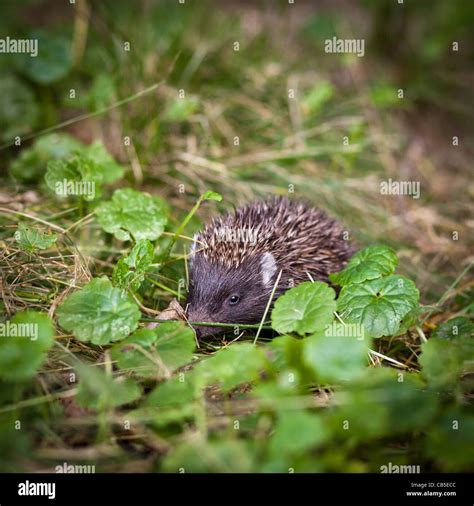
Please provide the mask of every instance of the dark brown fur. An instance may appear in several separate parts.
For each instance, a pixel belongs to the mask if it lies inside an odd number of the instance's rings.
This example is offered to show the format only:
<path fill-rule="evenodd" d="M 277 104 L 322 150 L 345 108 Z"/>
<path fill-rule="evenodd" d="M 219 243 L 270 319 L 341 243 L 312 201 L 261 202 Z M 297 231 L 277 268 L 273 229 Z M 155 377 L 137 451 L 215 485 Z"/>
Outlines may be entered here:
<path fill-rule="evenodd" d="M 328 282 L 328 274 L 341 270 L 355 251 L 353 245 L 344 238 L 344 230 L 338 221 L 330 217 L 323 211 L 284 197 L 255 202 L 237 210 L 232 214 L 216 218 L 196 236 L 190 263 L 190 282 L 187 313 L 189 321 L 233 323 L 256 323 L 260 321 L 280 270 L 282 274 L 276 291 L 275 298 L 291 287 L 311 278 Z M 202 337 L 219 332 L 219 327 L 197 327 L 198 336 Z M 242 240 L 234 241 L 232 234 L 243 230 Z M 237 304 L 231 304 L 231 296 L 239 296 Z"/>

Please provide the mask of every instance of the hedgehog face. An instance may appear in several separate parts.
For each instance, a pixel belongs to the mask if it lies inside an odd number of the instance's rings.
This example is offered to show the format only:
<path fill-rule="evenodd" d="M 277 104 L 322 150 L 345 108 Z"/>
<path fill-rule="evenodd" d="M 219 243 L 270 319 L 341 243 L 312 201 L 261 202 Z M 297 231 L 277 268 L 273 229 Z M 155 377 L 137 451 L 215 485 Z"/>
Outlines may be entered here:
<path fill-rule="evenodd" d="M 259 322 L 262 317 L 272 289 L 277 268 L 273 256 L 269 253 L 265 253 L 248 258 L 237 267 L 230 267 L 217 262 L 213 262 L 200 253 L 196 253 L 193 257 L 190 266 L 190 283 L 187 304 L 187 317 L 190 322 L 209 322 L 239 324 Z M 196 326 L 195 330 L 199 338 L 222 332 L 225 328 Z"/>

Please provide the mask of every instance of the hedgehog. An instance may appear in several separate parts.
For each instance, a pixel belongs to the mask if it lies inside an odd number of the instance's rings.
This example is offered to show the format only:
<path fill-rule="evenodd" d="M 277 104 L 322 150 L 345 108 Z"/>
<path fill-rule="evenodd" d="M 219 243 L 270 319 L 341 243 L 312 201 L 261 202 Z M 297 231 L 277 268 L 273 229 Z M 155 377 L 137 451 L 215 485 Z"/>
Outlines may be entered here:
<path fill-rule="evenodd" d="M 284 197 L 272 197 L 265 200 L 253 202 L 226 215 L 217 217 L 200 232 L 194 236 L 194 241 L 189 257 L 189 287 L 186 308 L 186 317 L 189 322 L 200 322 L 240 324 L 255 324 L 261 321 L 272 293 L 273 297 L 271 304 L 288 289 L 304 281 L 317 280 L 329 282 L 328 274 L 340 271 L 356 251 L 355 246 L 345 238 L 346 234 L 341 224 L 321 209 L 313 208 L 307 204 Z M 198 338 L 207 337 L 226 329 L 218 326 L 196 326 L 195 330 Z"/>

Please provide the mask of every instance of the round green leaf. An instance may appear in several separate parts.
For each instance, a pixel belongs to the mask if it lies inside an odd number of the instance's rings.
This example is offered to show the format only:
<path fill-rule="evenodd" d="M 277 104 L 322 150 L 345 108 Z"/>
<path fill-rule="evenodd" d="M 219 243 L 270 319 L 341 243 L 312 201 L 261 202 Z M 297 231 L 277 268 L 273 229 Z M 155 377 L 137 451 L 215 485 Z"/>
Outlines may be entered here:
<path fill-rule="evenodd" d="M 160 324 L 157 328 L 153 329 L 156 335 L 156 340 L 155 344 L 158 355 L 167 368 L 173 370 L 178 368 L 190 362 L 196 347 L 196 341 L 194 331 L 183 322 L 176 321 L 176 322 L 171 321 Z"/>
<path fill-rule="evenodd" d="M 152 346 L 156 339 L 156 336 L 152 329 L 143 328 L 138 330 L 128 337 L 111 348 L 111 356 L 113 360 L 117 361 L 117 366 L 125 372 L 132 372 L 139 376 L 144 377 L 153 376 L 158 369 L 157 364 L 152 361 L 148 356 L 151 352 Z"/>
<path fill-rule="evenodd" d="M 15 60 L 17 68 L 26 76 L 37 83 L 42 84 L 49 84 L 59 80 L 66 76 L 69 72 L 72 66 L 71 45 L 71 41 L 63 36 L 44 32 L 35 32 L 28 35 L 30 39 L 37 40 L 38 50 L 37 56 L 31 58 L 30 54 L 20 54 Z"/>
<path fill-rule="evenodd" d="M 82 180 L 80 174 L 77 170 L 76 166 L 64 160 L 51 160 L 47 165 L 47 169 L 45 175 L 45 180 L 46 184 L 51 191 L 55 192 L 57 183 L 62 183 L 64 180 L 74 182 Z"/>
<path fill-rule="evenodd" d="M 29 253 L 32 253 L 37 250 L 42 250 L 50 248 L 57 240 L 57 234 L 43 232 L 37 228 L 26 227 L 24 224 L 20 223 L 17 230 L 14 235 L 15 240 L 17 241 L 21 249 Z"/>
<path fill-rule="evenodd" d="M 420 313 L 422 309 L 418 306 L 409 312 L 402 318 L 400 326 L 396 334 L 397 336 L 405 334 L 409 328 L 415 326 L 419 318 Z"/>
<path fill-rule="evenodd" d="M 242 383 L 251 382 L 258 378 L 261 371 L 265 369 L 267 365 L 267 360 L 262 349 L 249 343 L 236 343 L 216 353 L 211 357 L 203 360 L 195 367 L 194 373 L 205 385 L 209 385 L 218 383 L 222 390 L 228 391 Z"/>
<path fill-rule="evenodd" d="M 474 325 L 471 320 L 463 316 L 459 316 L 452 319 L 447 322 L 441 324 L 434 330 L 432 334 L 432 338 L 444 339 L 448 340 L 457 339 L 461 337 L 472 337 L 474 332 Z"/>
<path fill-rule="evenodd" d="M 270 455 L 294 455 L 311 449 L 321 444 L 327 440 L 329 436 L 329 430 L 324 424 L 319 416 L 305 411 L 297 411 L 293 412 L 280 412 L 274 431 L 269 441 L 269 449 Z"/>
<path fill-rule="evenodd" d="M 98 170 L 102 175 L 103 183 L 110 184 L 122 178 L 124 173 L 124 167 L 117 163 L 101 142 L 96 142 L 90 145 L 82 147 L 76 150 L 78 155 L 92 159 L 97 164 Z"/>
<path fill-rule="evenodd" d="M 461 374 L 470 374 L 474 373 L 474 340 L 469 336 L 461 336 L 456 339 L 434 338 L 430 339 L 422 345 L 422 353 L 419 359 L 423 376 L 432 384 L 439 387 L 453 387 Z"/>
<path fill-rule="evenodd" d="M 319 381 L 325 383 L 338 383 L 342 381 L 350 381 L 360 376 L 364 371 L 367 365 L 367 358 L 368 348 L 367 343 L 363 336 L 345 336 L 333 335 L 335 332 L 321 332 L 305 339 L 303 345 L 303 360 L 313 371 Z"/>
<path fill-rule="evenodd" d="M 247 473 L 252 470 L 253 456 L 252 448 L 244 441 L 235 439 L 212 440 L 206 442 L 198 438 L 180 443 L 170 452 L 163 459 L 160 470 L 166 472 L 177 472 L 184 467 L 188 473 L 217 473 L 221 472 L 232 473 Z"/>
<path fill-rule="evenodd" d="M 54 133 L 37 138 L 32 146 L 22 150 L 20 154 L 12 163 L 9 169 L 12 176 L 17 179 L 23 181 L 32 181 L 43 175 L 47 164 L 52 159 L 56 159 L 65 158 L 71 156 L 73 151 L 81 147 L 81 143 L 67 134 Z"/>
<path fill-rule="evenodd" d="M 396 254 L 390 247 L 380 245 L 366 247 L 354 255 L 344 269 L 338 273 L 334 273 L 329 276 L 330 280 L 335 284 L 342 286 L 348 285 L 354 283 L 361 283 L 367 280 L 376 279 L 380 277 L 389 275 L 393 273 L 398 262 Z"/>
<path fill-rule="evenodd" d="M 47 314 L 31 311 L 18 313 L 9 321 L 0 324 L 0 378 L 13 381 L 28 379 L 34 375 L 45 359 L 46 353 L 54 343 L 54 326 Z"/>
<path fill-rule="evenodd" d="M 333 320 L 336 308 L 335 295 L 335 291 L 325 283 L 321 282 L 308 282 L 302 283 L 296 287 L 289 290 L 283 295 L 279 297 L 275 303 L 272 313 L 272 325 L 275 330 L 280 333 L 296 332 L 301 335 L 315 332 L 324 328 L 324 326 Z"/>
<path fill-rule="evenodd" d="M 193 330 L 182 322 L 164 322 L 154 329 L 140 329 L 123 341 L 113 347 L 111 351 L 113 359 L 117 361 L 119 368 L 130 370 L 143 377 L 153 377 L 159 374 L 163 375 L 163 368 L 170 372 L 190 362 L 192 359 L 196 344 Z"/>
<path fill-rule="evenodd" d="M 77 368 L 79 372 L 80 378 L 76 400 L 79 405 L 91 409 L 99 411 L 127 404 L 136 400 L 141 396 L 141 388 L 132 379 L 121 376 L 113 378 L 97 367 L 87 366 L 83 364 L 79 364 Z"/>
<path fill-rule="evenodd" d="M 122 240 L 129 240 L 133 237 L 137 241 L 141 239 L 155 240 L 163 233 L 167 220 L 166 203 L 160 199 L 132 189 L 127 188 L 116 190 L 114 193 L 111 201 L 103 202 L 97 207 L 96 212 L 99 223 L 105 231 L 114 234 L 117 239 Z"/>
<path fill-rule="evenodd" d="M 338 310 L 344 322 L 362 324 L 369 336 L 378 337 L 394 335 L 399 329 L 403 317 L 418 307 L 419 291 L 411 280 L 399 275 L 392 275 L 387 277 L 377 279 L 358 284 L 346 285 L 341 291 L 337 304 Z"/>
<path fill-rule="evenodd" d="M 40 112 L 33 93 L 27 85 L 12 75 L 8 75 L 0 78 L 0 124 L 2 125 L 0 133 L 0 139 L 3 141 L 12 141 L 14 136 L 27 134 L 35 128 L 38 122 Z"/>
<path fill-rule="evenodd" d="M 474 415 L 466 410 L 464 411 L 457 407 L 453 407 L 446 412 L 433 424 L 429 428 L 425 443 L 426 452 L 434 459 L 443 470 L 451 472 L 457 471 L 461 472 L 474 469 L 474 453 L 471 448 L 474 448 Z"/>
<path fill-rule="evenodd" d="M 347 383 L 344 389 L 339 390 L 335 393 L 334 402 L 337 407 L 330 415 L 334 422 L 333 430 L 338 431 L 340 436 L 367 442 L 385 435 L 393 435 L 426 427 L 430 423 L 438 408 L 437 403 L 437 396 L 430 392 L 424 390 L 424 385 L 418 375 L 385 367 L 365 368 L 364 375 L 352 382 Z"/>
<path fill-rule="evenodd" d="M 90 158 L 83 156 L 76 156 L 69 160 L 52 160 L 48 162 L 45 180 L 48 187 L 60 197 L 77 196 L 89 201 L 94 199 L 100 196 L 103 179 L 102 171 L 98 164 Z"/>
<path fill-rule="evenodd" d="M 70 295 L 57 311 L 59 324 L 66 330 L 73 333 L 75 337 L 81 341 L 101 345 L 116 341 L 122 340 L 137 328 L 140 312 L 136 304 L 131 297 L 121 290 L 113 287 L 109 279 L 102 277 L 92 280 L 80 290 Z"/>
<path fill-rule="evenodd" d="M 293 367 L 299 367 L 301 364 L 301 354 L 303 343 L 302 339 L 293 337 L 288 335 L 282 335 L 274 338 L 269 344 L 268 348 L 271 352 L 270 358 L 275 367 L 279 370 L 283 369 L 288 366 Z"/>
<path fill-rule="evenodd" d="M 186 375 L 178 375 L 160 383 L 150 394 L 145 401 L 145 406 L 169 406 L 185 404 L 188 405 L 195 399 L 198 393 L 192 380 L 192 374 Z"/>

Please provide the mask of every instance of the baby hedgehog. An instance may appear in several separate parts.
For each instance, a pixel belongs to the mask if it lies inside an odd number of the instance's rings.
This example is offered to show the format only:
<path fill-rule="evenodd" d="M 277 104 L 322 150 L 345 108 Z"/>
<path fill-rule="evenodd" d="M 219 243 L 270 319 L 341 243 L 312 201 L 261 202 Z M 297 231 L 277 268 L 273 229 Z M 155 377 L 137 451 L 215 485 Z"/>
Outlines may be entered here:
<path fill-rule="evenodd" d="M 350 242 L 344 239 L 344 231 L 340 223 L 322 211 L 284 197 L 275 197 L 262 201 L 257 201 L 237 210 L 232 214 L 216 218 L 195 236 L 190 258 L 190 280 L 187 304 L 187 317 L 190 322 L 212 322 L 249 324 L 260 322 L 280 270 L 282 274 L 275 292 L 274 300 L 288 289 L 311 278 L 327 282 L 329 274 L 341 270 L 356 250 Z M 222 327 L 195 326 L 199 338 L 222 332 Z"/>

